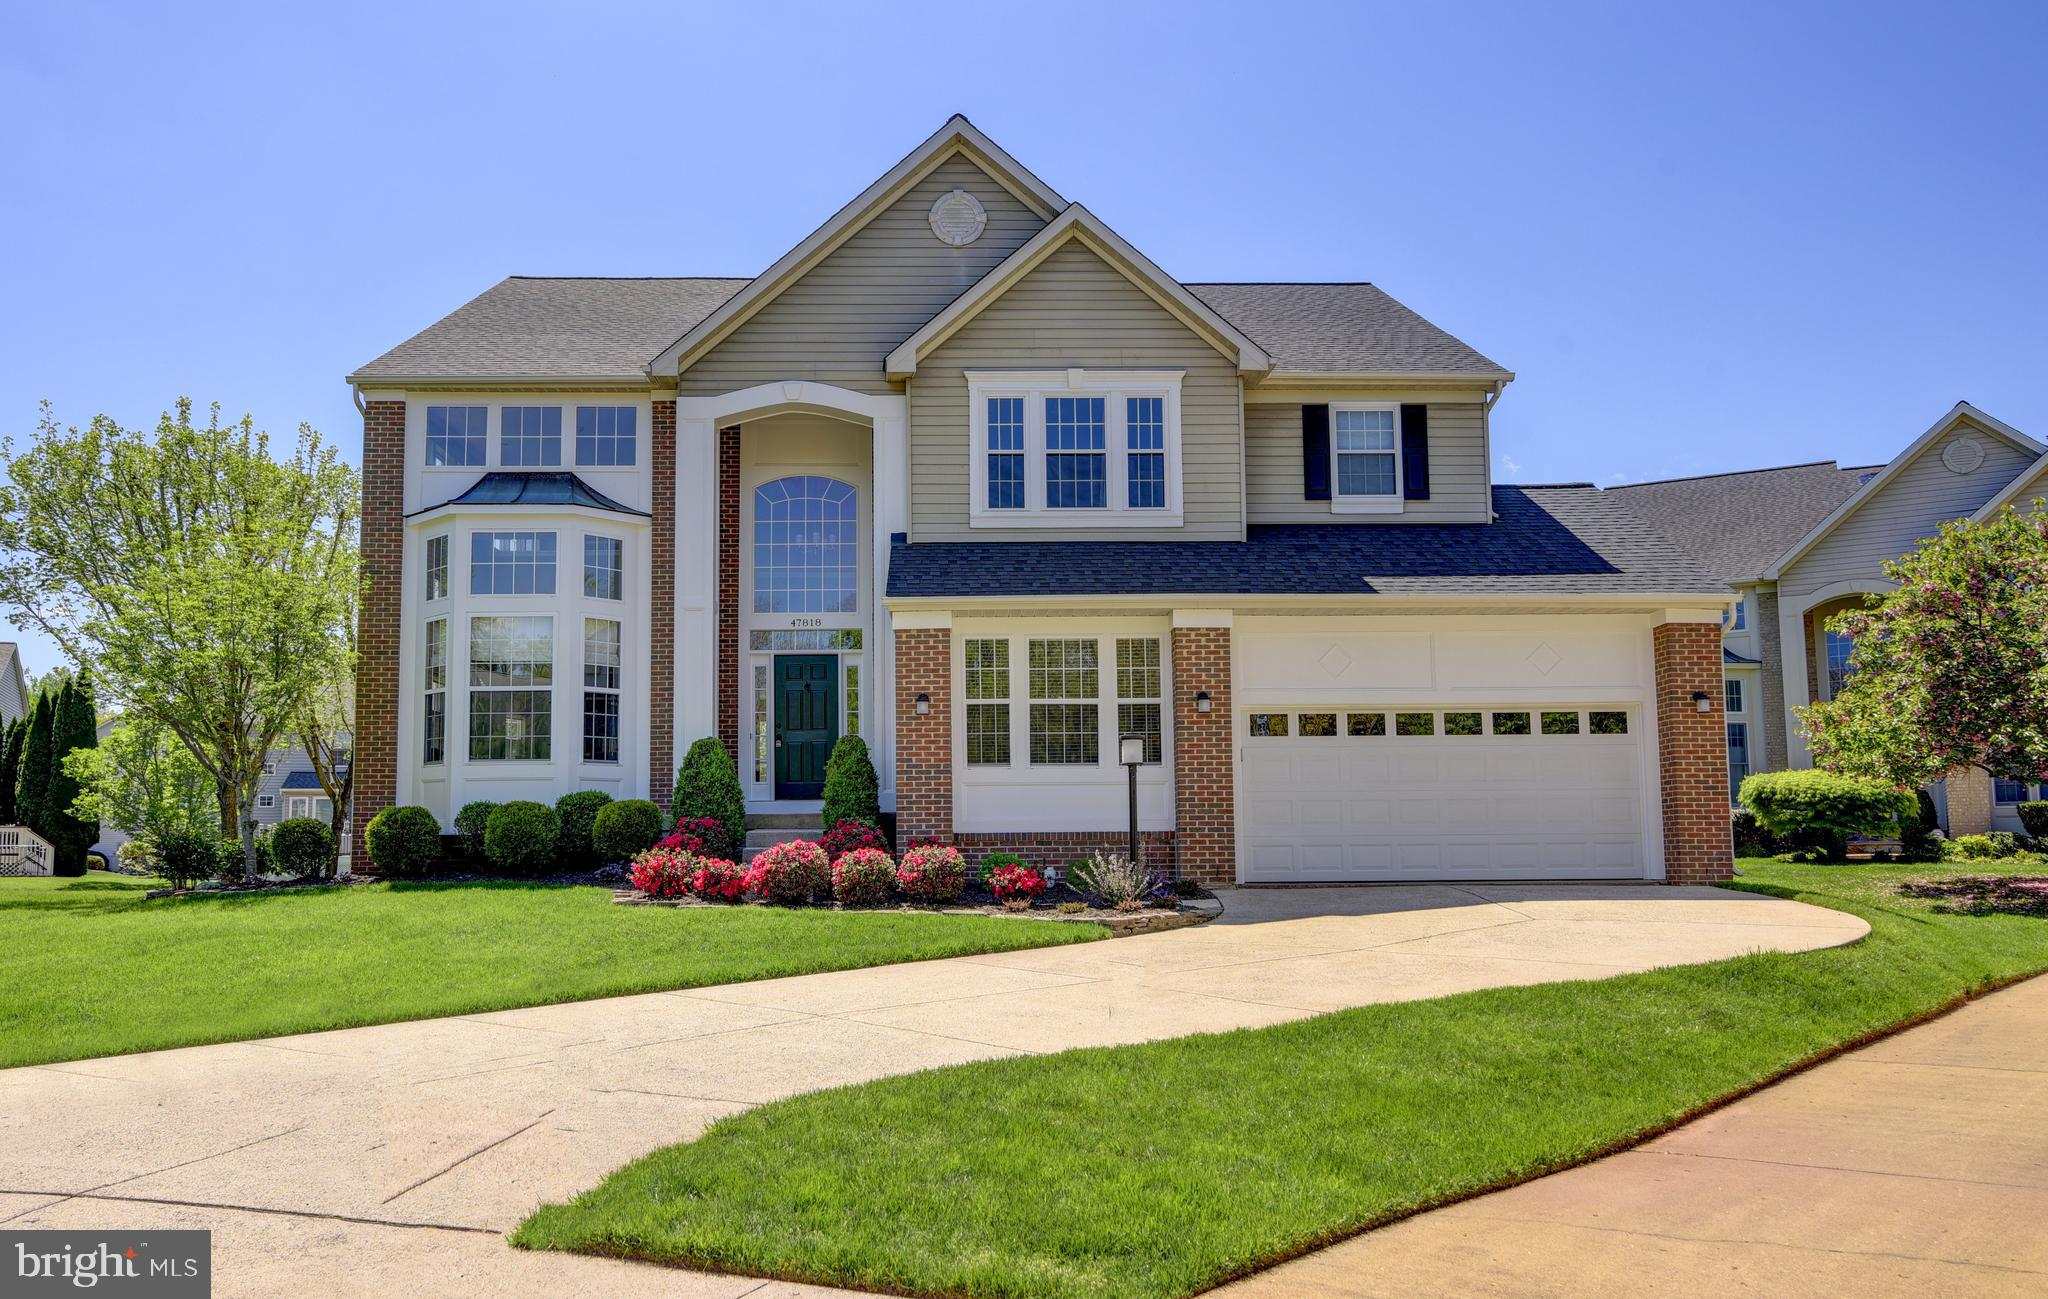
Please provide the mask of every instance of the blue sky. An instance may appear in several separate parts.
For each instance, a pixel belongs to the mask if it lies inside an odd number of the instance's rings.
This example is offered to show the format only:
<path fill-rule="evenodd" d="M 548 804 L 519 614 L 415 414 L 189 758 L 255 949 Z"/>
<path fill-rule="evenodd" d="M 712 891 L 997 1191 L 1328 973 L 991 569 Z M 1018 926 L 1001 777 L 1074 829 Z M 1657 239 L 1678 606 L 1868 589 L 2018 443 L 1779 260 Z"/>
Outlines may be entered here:
<path fill-rule="evenodd" d="M 341 376 L 507 274 L 753 274 L 959 110 L 1070 198 L 1082 201 L 1181 279 L 1370 279 L 1519 374 L 1495 412 L 1496 475 L 1509 481 L 1636 480 L 1814 459 L 1883 461 L 1959 398 L 2048 438 L 2048 241 L 2043 235 L 2048 7 L 2036 5 L 1004 5 L 401 5 L 9 4 L 0 14 L 0 124 L 9 181 L 0 210 L 0 430 L 25 438 L 45 397 L 67 423 L 101 412 L 146 425 L 180 393 L 249 413 L 278 434 L 306 420 L 356 454 L 360 427 Z M 53 648 L 28 637 L 31 670 L 56 662 Z"/>

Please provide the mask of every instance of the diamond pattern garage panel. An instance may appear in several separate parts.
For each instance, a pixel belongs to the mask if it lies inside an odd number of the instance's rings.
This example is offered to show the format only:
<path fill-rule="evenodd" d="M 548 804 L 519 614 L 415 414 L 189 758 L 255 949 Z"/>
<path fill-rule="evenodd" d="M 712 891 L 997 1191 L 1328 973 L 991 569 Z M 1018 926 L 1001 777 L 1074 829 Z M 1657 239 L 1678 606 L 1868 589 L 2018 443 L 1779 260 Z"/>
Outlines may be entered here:
<path fill-rule="evenodd" d="M 1244 825 L 1245 882 L 1584 879 L 1642 878 L 1645 872 L 1641 707 L 1608 704 L 1575 709 L 1546 702 L 1540 706 L 1315 708 L 1247 713 L 1238 720 L 1244 760 L 1240 807 Z"/>

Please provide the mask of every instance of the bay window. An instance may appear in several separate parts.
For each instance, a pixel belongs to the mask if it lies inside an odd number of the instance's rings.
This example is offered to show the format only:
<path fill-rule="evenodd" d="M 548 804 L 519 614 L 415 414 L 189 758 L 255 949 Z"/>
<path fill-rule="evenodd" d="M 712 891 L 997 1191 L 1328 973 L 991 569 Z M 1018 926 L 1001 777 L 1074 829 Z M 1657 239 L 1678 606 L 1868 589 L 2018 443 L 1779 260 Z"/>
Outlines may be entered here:
<path fill-rule="evenodd" d="M 448 634 L 448 619 L 442 618 L 427 622 L 424 661 L 424 693 L 422 759 L 423 764 L 437 764 L 445 761 Z"/>
<path fill-rule="evenodd" d="M 553 618 L 545 616 L 481 616 L 470 619 L 469 652 L 469 758 L 476 761 L 545 760 L 551 756 L 551 731 L 553 644 Z"/>
<path fill-rule="evenodd" d="M 1077 369 L 1045 372 L 969 371 L 970 525 L 984 527 L 1176 526 L 1181 522 L 1180 371 L 1093 371 Z"/>
<path fill-rule="evenodd" d="M 619 759 L 620 699 L 622 655 L 621 623 L 615 620 L 586 618 L 584 629 L 583 760 L 587 762 L 618 763 Z"/>
<path fill-rule="evenodd" d="M 556 589 L 556 534 L 552 532 L 500 532 L 480 531 L 472 534 L 471 595 L 512 594 L 554 594 Z"/>
<path fill-rule="evenodd" d="M 425 545 L 426 600 L 444 599 L 448 594 L 449 537 L 445 534 L 427 538 Z"/>
<path fill-rule="evenodd" d="M 583 589 L 586 598 L 616 601 L 622 599 L 623 540 L 595 535 L 586 535 L 584 539 L 584 566 Z"/>

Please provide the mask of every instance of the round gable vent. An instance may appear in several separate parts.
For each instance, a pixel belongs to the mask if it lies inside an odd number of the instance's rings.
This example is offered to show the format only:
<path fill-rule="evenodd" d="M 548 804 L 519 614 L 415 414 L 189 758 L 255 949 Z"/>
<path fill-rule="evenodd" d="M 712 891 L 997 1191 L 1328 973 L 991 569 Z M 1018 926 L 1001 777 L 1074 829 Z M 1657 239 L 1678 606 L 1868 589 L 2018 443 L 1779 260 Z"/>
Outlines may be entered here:
<path fill-rule="evenodd" d="M 936 237 L 949 246 L 962 247 L 972 244 L 982 235 L 987 223 L 987 213 L 981 202 L 966 190 L 955 189 L 937 198 L 929 211 L 928 222 Z"/>
<path fill-rule="evenodd" d="M 1985 459 L 1986 453 L 1982 442 L 1974 436 L 1964 435 L 1953 440 L 1944 448 L 1941 458 L 1946 468 L 1959 475 L 1967 475 L 1981 466 Z"/>

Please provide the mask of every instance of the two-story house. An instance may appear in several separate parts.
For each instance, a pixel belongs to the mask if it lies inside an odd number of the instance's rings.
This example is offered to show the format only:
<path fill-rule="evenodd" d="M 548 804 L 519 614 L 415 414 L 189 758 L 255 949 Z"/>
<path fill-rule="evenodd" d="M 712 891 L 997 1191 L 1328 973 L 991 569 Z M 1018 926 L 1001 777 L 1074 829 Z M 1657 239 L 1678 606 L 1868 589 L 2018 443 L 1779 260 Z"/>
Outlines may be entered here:
<path fill-rule="evenodd" d="M 1489 878 L 1719 878 L 1729 871 L 1721 622 L 1732 598 L 1725 584 L 1617 498 L 1584 484 L 1516 488 L 1491 481 L 1488 421 L 1513 374 L 1369 284 L 1182 283 L 957 116 L 754 279 L 508 279 L 349 376 L 364 414 L 364 556 L 374 582 L 362 613 L 355 824 L 396 801 L 426 806 L 446 825 L 468 799 L 552 798 L 579 787 L 665 800 L 683 747 L 715 735 L 734 751 L 753 812 L 815 812 L 825 757 L 839 735 L 861 734 L 873 751 L 901 842 L 930 837 L 1055 862 L 1122 841 L 1128 812 L 1121 741 L 1135 737 L 1140 822 L 1150 859 L 1207 882 Z"/>
<path fill-rule="evenodd" d="M 1725 702 L 1731 792 L 1749 772 L 1811 766 L 1794 709 L 1833 697 L 1854 670 L 1853 643 L 1826 624 L 1833 615 L 1894 588 L 1883 567 L 1953 519 L 1979 518 L 2048 494 L 2048 448 L 1966 402 L 1960 402 L 1886 464 L 1843 469 L 1833 461 L 1624 486 L 1609 491 L 1707 565 L 1737 596 L 1724 630 Z M 2020 829 L 2015 806 L 2040 791 L 1973 770 L 1954 773 L 1932 789 L 1950 833 Z"/>

